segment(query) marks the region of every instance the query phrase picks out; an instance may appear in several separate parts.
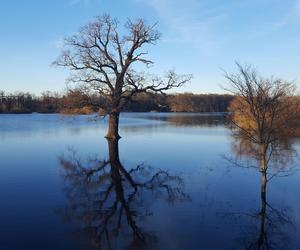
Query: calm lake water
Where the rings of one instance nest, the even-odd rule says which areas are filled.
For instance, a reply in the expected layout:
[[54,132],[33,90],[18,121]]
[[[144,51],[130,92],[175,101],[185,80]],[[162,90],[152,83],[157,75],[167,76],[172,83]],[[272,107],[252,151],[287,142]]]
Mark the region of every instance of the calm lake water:
[[283,166],[284,172],[273,178],[267,183],[267,204],[263,211],[260,192],[261,186],[261,174],[257,168],[248,167],[257,164],[254,159],[237,156],[231,131],[225,124],[221,114],[208,115],[202,114],[126,113],[121,116],[121,140],[117,143],[108,143],[104,137],[106,130],[106,120],[85,116],[68,117],[56,115],[33,114],[29,115],[0,115],[0,122],[0,219],[0,249],[40,249],[157,249],[161,250],[202,249],[269,249],[300,249],[300,174],[298,170],[299,162],[299,142],[295,141],[290,150],[293,154],[272,166],[274,173]]

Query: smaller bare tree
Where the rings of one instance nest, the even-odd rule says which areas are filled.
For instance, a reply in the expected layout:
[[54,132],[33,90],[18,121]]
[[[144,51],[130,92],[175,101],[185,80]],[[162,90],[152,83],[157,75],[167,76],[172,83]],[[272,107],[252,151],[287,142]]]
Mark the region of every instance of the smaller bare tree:
[[82,84],[80,86],[81,91],[90,92],[96,92],[107,100],[106,104],[102,108],[109,117],[109,126],[106,138],[116,139],[120,137],[118,131],[120,113],[124,107],[136,94],[144,92],[162,92],[176,87],[180,87],[191,79],[191,75],[178,75],[173,71],[169,71],[164,78],[153,76],[139,72],[133,68],[135,64],[140,64],[148,66],[154,63],[145,56],[149,53],[144,49],[148,45],[152,45],[157,42],[160,36],[154,25],[147,25],[145,21],[141,19],[136,21],[129,20],[125,25],[124,29],[120,29],[118,20],[105,15],[99,17],[94,21],[81,28],[79,32],[73,36],[65,40],[65,48],[60,57],[53,63],[56,65],[66,67],[73,71],[69,81]]
[[269,162],[272,156],[276,156],[275,152],[280,152],[284,145],[289,145],[285,143],[299,135],[300,115],[300,101],[299,97],[295,95],[296,88],[294,83],[288,82],[281,79],[269,78],[263,78],[250,66],[244,67],[237,63],[238,73],[234,74],[224,74],[229,83],[227,89],[237,97],[232,102],[229,109],[231,113],[230,119],[233,125],[233,131],[236,136],[248,146],[248,150],[253,156],[257,156],[261,162],[262,184],[262,198],[266,193],[266,187]]

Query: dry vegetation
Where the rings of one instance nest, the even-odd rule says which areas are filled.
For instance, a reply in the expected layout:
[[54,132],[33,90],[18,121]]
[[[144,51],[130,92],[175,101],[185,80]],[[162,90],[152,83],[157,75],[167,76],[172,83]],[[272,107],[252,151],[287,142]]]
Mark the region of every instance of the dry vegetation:
[[[225,74],[229,84],[229,89],[236,97],[232,102],[229,109],[232,113],[230,119],[233,126],[233,135],[235,139],[234,147],[238,153],[252,157],[256,159],[260,162],[260,170],[262,177],[261,194],[261,198],[263,206],[262,216],[266,208],[266,196],[267,182],[276,176],[287,176],[289,171],[286,165],[287,160],[286,157],[290,155],[285,152],[292,152],[292,142],[295,137],[299,137],[300,113],[300,100],[296,94],[296,88],[294,84],[281,79],[269,78],[263,78],[250,66],[244,67],[238,64],[238,73],[234,74]],[[274,160],[278,162],[284,158],[285,163],[280,165],[277,169],[270,168],[270,161]],[[258,242],[260,246],[267,243],[266,239],[263,238]]]

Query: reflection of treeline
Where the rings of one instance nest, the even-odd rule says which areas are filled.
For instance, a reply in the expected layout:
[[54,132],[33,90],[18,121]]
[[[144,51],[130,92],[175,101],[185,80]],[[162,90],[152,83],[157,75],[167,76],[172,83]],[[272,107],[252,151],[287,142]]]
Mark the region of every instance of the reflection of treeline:
[[[43,92],[39,97],[32,94],[19,92],[17,93],[11,94],[0,91],[0,113],[29,113],[33,112],[48,113],[74,113],[87,114],[101,110],[108,103],[105,97],[93,94],[94,95],[88,95],[79,91],[73,90],[62,94],[55,92]],[[230,102],[233,98],[233,95],[209,94],[196,94],[188,93],[167,95],[157,94],[150,94],[140,93],[134,97],[132,101],[127,104],[124,111],[141,112],[159,111],[160,112],[226,112]]]
[[169,115],[161,115],[147,116],[147,119],[150,119],[164,121],[169,122],[176,126],[214,126],[223,125],[227,123],[227,113],[223,113],[225,114],[198,114],[200,115],[194,114],[189,115],[185,114],[176,114],[175,116]]

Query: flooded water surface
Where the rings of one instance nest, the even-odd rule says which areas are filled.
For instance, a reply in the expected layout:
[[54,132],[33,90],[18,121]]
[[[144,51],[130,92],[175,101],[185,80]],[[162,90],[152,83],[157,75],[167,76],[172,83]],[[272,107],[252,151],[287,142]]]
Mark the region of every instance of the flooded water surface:
[[156,249],[160,250],[203,249],[300,249],[300,205],[299,142],[295,140],[281,150],[270,162],[270,171],[265,196],[261,195],[262,178],[257,159],[245,150],[246,145],[234,138],[223,114],[123,113],[121,119],[120,133],[122,137],[119,141],[109,141],[104,138],[106,131],[106,120],[88,116],[69,116],[34,114],[28,115],[0,115],[0,222],[0,249],[76,249]]

